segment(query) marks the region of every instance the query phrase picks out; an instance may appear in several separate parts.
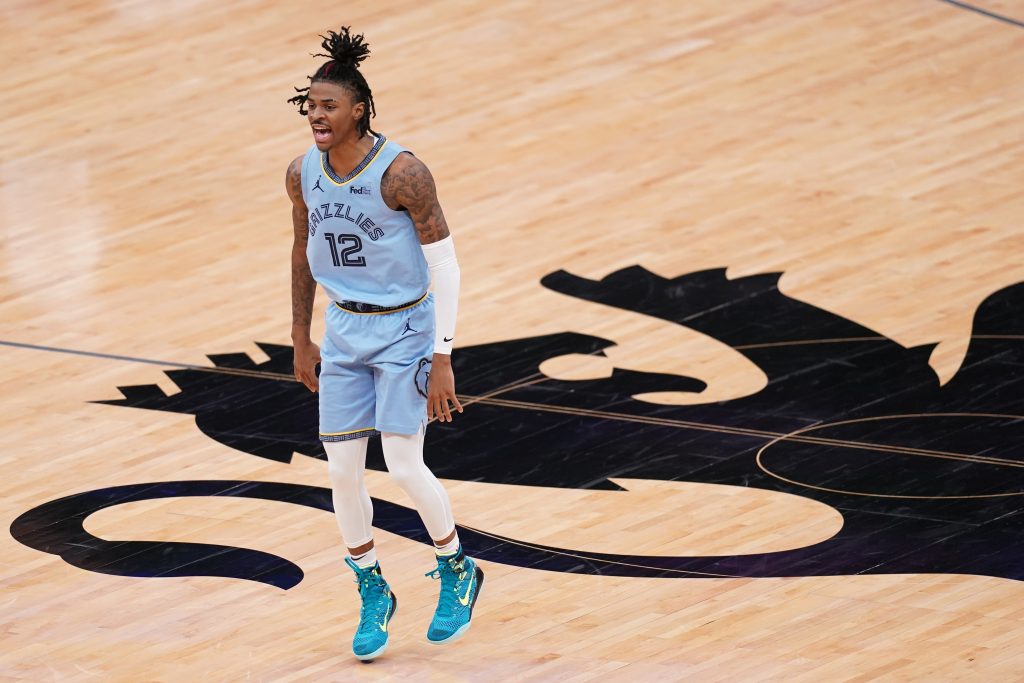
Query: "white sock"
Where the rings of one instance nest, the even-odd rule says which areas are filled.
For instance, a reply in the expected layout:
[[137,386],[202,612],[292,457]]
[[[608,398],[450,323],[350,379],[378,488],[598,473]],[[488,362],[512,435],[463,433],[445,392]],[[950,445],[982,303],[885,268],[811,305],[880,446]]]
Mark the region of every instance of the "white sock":
[[435,551],[438,556],[450,556],[456,554],[460,546],[458,535],[456,533],[452,540],[446,544],[440,545],[435,544]]
[[356,565],[362,569],[372,568],[377,562],[377,557],[375,547],[374,547],[360,555],[355,556],[350,554],[350,557]]

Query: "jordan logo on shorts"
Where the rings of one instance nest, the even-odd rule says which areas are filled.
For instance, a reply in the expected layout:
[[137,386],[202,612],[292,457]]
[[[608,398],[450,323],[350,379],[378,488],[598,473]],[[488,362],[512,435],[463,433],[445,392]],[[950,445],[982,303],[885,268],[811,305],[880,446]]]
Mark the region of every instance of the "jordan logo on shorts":
[[418,332],[418,331],[411,327],[409,320],[405,320],[405,328],[401,334],[403,335],[408,332]]

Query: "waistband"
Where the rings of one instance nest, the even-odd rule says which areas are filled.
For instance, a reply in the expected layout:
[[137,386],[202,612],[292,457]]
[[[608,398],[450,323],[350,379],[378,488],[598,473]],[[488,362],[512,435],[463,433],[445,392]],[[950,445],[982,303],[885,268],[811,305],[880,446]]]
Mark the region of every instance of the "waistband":
[[422,302],[427,297],[429,292],[415,300],[394,306],[381,306],[374,304],[351,301],[335,301],[334,303],[339,309],[358,314],[379,314],[395,312],[405,310],[414,306]]

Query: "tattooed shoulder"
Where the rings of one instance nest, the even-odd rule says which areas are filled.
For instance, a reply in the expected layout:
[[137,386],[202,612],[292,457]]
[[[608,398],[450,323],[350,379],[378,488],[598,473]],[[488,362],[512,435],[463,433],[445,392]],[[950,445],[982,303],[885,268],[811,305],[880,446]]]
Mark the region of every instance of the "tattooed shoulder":
[[384,174],[381,181],[381,193],[384,200],[392,210],[407,210],[418,232],[421,243],[426,244],[438,241],[448,236],[449,230],[437,198],[435,182],[427,166],[413,155],[404,153],[398,156]]
[[303,156],[299,156],[289,164],[286,174],[286,191],[293,204],[300,205],[304,207],[305,203],[302,193],[301,182],[301,173]]

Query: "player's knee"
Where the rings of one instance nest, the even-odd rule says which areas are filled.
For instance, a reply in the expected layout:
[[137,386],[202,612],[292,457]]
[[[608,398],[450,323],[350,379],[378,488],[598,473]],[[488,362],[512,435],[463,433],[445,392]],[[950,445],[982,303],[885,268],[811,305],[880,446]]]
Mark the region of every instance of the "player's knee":
[[416,468],[403,465],[396,466],[389,463],[389,473],[392,481],[402,489],[407,491],[416,486],[420,478],[420,475]]
[[353,464],[349,464],[333,459],[328,462],[328,471],[331,482],[335,487],[342,488],[351,488],[358,487],[362,480],[363,475],[361,469]]

